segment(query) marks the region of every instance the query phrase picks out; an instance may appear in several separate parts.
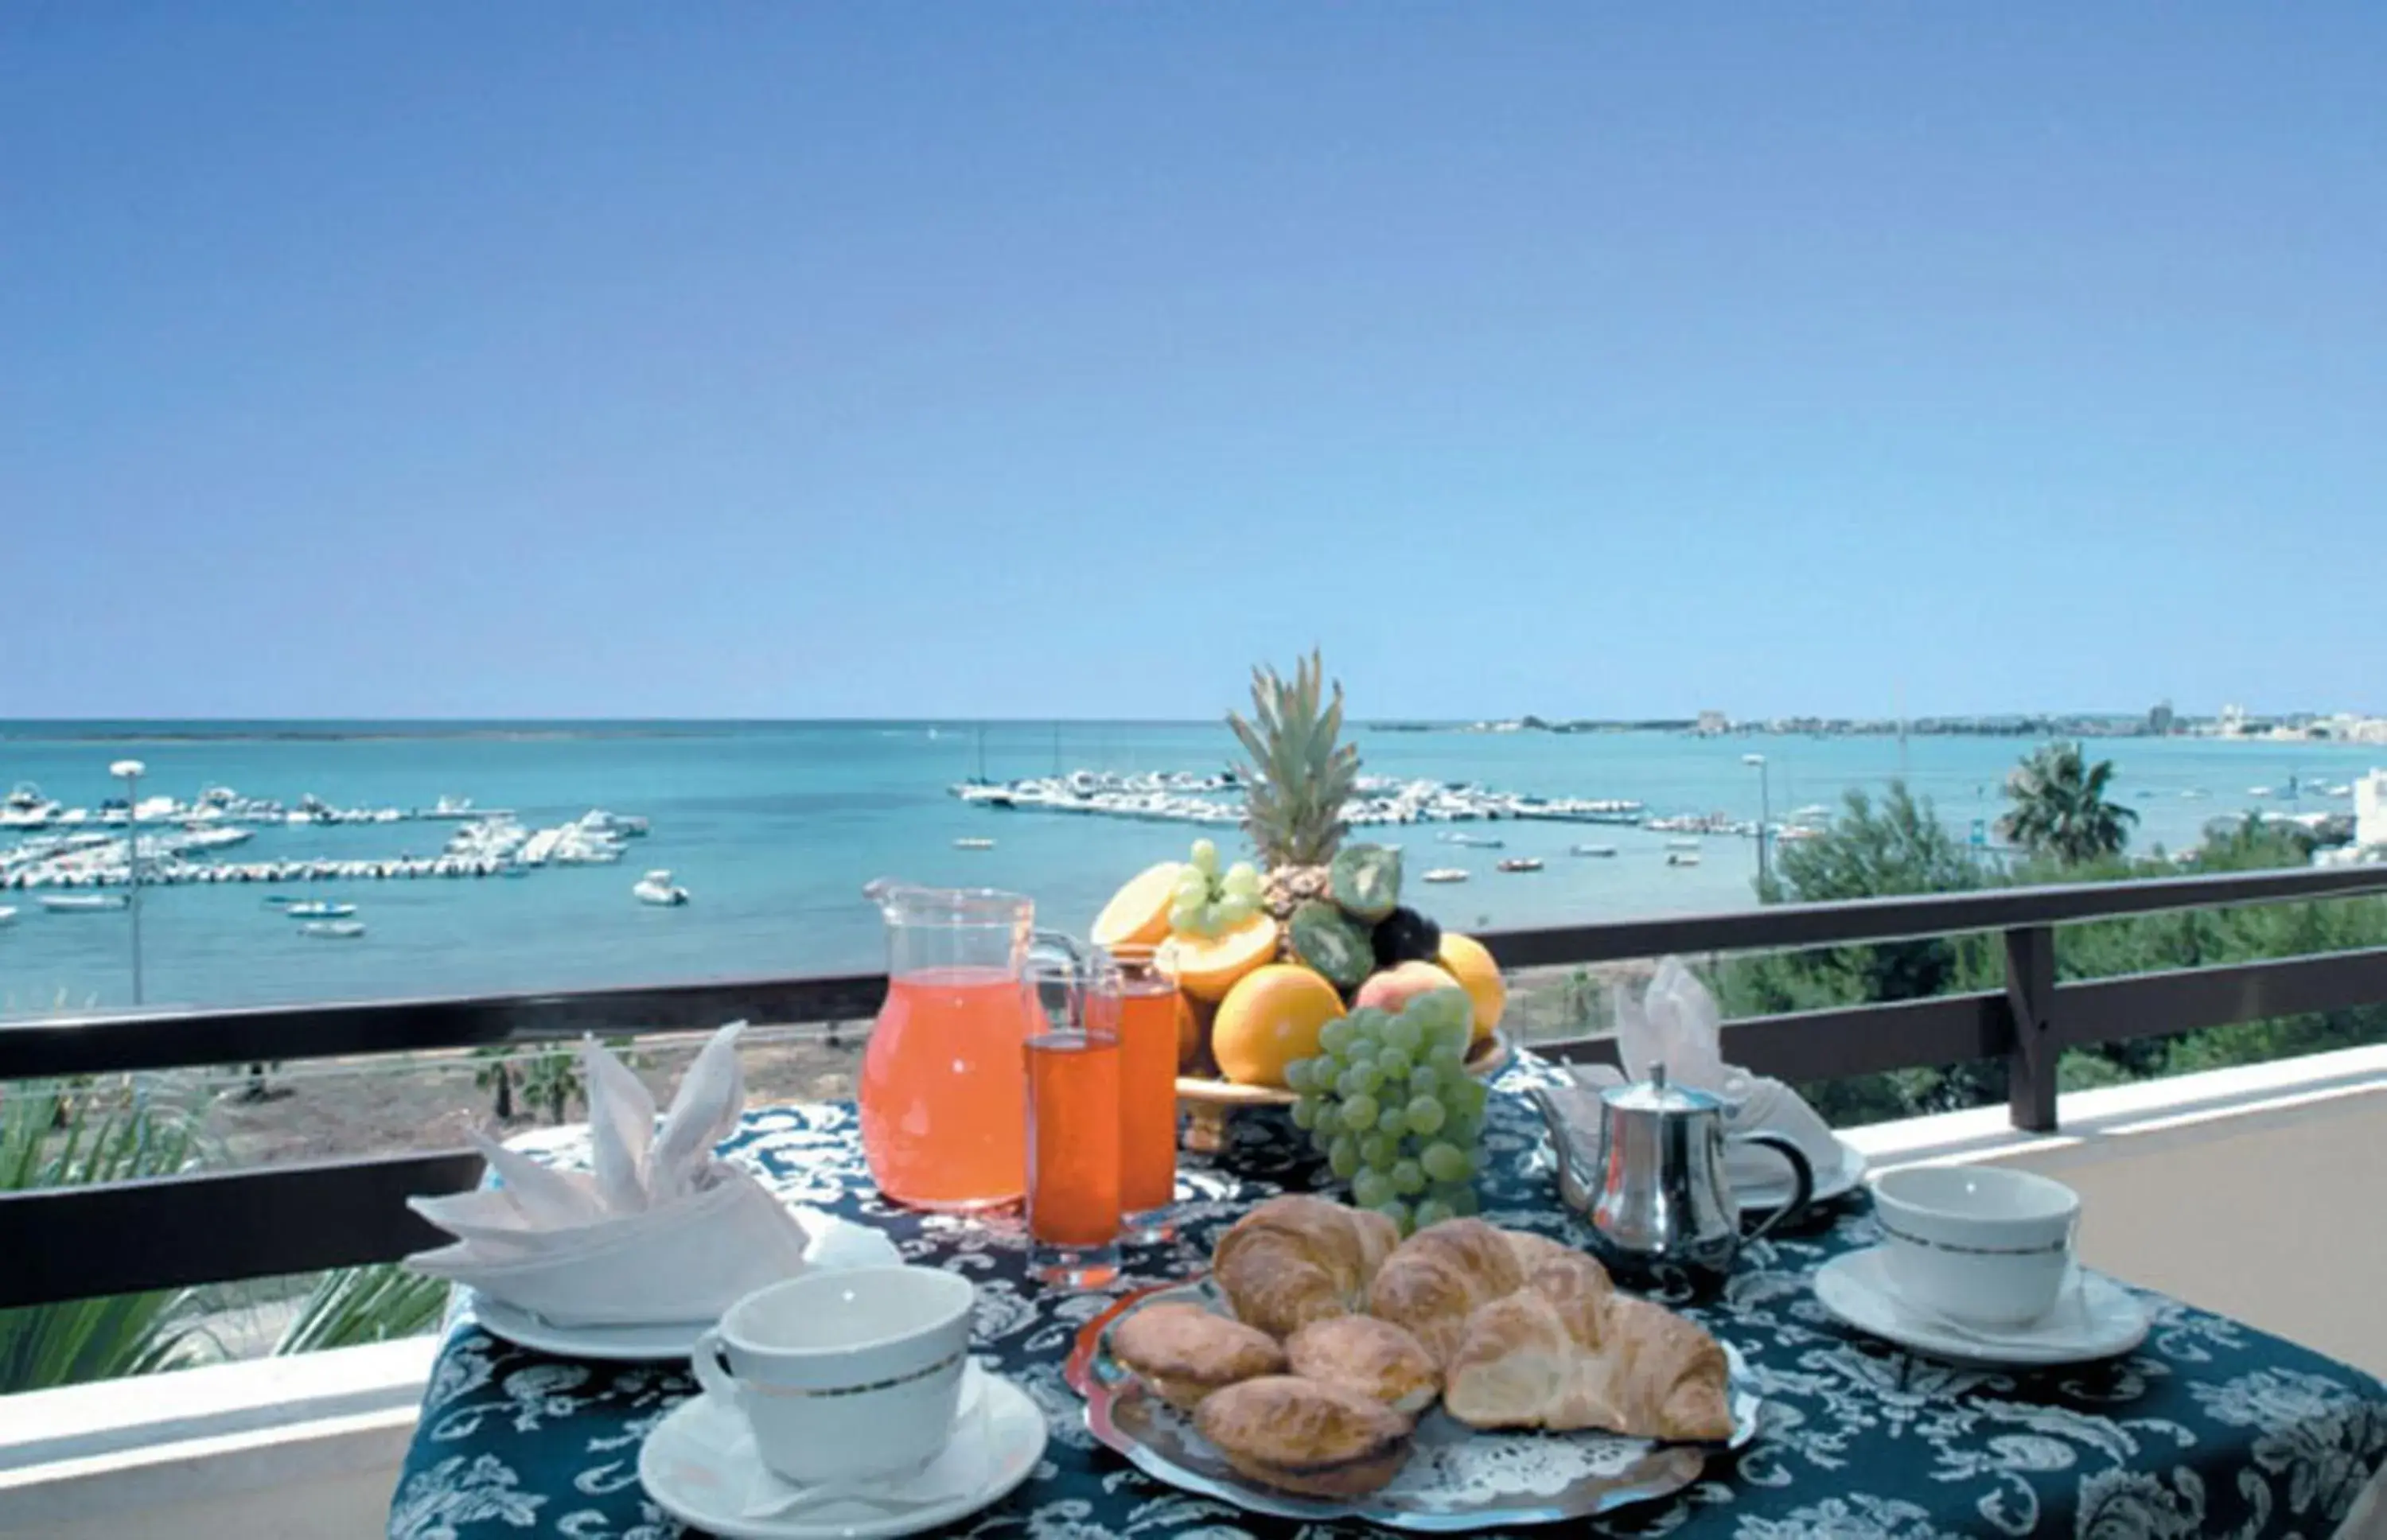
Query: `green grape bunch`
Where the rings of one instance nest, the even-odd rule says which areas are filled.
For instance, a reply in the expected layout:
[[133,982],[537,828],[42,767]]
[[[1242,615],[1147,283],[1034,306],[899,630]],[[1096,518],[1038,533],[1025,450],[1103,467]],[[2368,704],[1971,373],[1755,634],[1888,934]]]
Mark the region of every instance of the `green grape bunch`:
[[1287,1085],[1299,1095],[1291,1114],[1339,1180],[1349,1182],[1353,1202],[1393,1218],[1402,1233],[1478,1209],[1475,1180],[1484,1166],[1480,1143],[1487,1098],[1486,1088],[1462,1067],[1472,1031],[1472,1003],[1463,990],[1444,989],[1413,997],[1398,1014],[1366,1005],[1327,1024],[1320,1035],[1320,1054],[1287,1066]]
[[1172,889],[1169,916],[1170,929],[1179,934],[1213,937],[1235,928],[1260,911],[1264,887],[1258,870],[1248,862],[1238,861],[1221,872],[1217,844],[1206,837],[1195,840]]

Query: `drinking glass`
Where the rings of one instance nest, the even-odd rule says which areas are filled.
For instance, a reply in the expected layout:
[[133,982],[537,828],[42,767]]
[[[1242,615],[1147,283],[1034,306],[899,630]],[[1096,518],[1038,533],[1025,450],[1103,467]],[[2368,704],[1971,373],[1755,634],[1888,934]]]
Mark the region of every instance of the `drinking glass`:
[[1176,1079],[1179,1054],[1178,994],[1174,982],[1156,969],[1152,947],[1124,945],[1112,948],[1108,955],[1118,978],[1120,1199],[1124,1239],[1139,1243],[1165,1241],[1172,1236],[1179,1127]]
[[1028,1129],[1026,1211],[1029,1270],[1042,1281],[1078,1286],[1104,1283],[1118,1276],[1120,1217],[1120,974],[1098,956],[1080,961],[1060,956],[1035,956],[1022,970],[1029,1032],[1025,1048]]

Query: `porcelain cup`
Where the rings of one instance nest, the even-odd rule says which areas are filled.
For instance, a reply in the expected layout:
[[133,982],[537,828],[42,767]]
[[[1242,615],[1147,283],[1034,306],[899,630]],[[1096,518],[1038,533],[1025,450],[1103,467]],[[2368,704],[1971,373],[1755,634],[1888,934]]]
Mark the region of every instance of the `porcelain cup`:
[[693,1355],[694,1372],[706,1393],[739,1412],[752,1429],[758,1457],[773,1472],[797,1484],[873,1478],[917,1467],[937,1456],[951,1436],[968,1355],[976,1288],[960,1275],[920,1267],[891,1266],[807,1273],[743,1296],[700,1341]]
[[2028,1172],[1989,1166],[1913,1168],[1883,1174],[1875,1183],[1876,1217],[1885,1235],[1884,1256],[1891,1283],[1898,1292],[1921,1307],[1959,1322],[1989,1326],[2015,1326],[2038,1319],[2054,1305],[2071,1269],[2080,1206],[2078,1194],[2060,1182]]

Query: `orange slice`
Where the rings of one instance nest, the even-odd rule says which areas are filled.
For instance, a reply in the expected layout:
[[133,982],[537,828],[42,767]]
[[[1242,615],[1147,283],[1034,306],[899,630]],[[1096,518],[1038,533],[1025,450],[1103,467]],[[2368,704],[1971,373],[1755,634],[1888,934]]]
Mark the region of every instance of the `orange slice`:
[[1215,937],[1174,934],[1160,945],[1155,956],[1156,968],[1176,980],[1182,991],[1202,999],[1219,1002],[1240,978],[1277,957],[1281,932],[1274,918],[1260,914]]
[[1174,887],[1183,864],[1169,860],[1154,865],[1133,877],[1108,900],[1091,928],[1090,939],[1093,945],[1107,950],[1124,945],[1156,946],[1167,937]]
[[1330,982],[1307,967],[1291,964],[1270,964],[1258,967],[1236,982],[1220,1004],[1211,1031],[1212,1053],[1226,1079],[1239,1083],[1283,1087],[1286,1065],[1319,1053],[1319,1034],[1326,1022],[1345,1015],[1340,996]]

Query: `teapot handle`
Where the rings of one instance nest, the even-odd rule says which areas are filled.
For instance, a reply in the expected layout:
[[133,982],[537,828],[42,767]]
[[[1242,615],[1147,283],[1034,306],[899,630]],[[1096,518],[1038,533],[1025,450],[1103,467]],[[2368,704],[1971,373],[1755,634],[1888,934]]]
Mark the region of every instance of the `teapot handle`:
[[1757,1240],[1789,1220],[1804,1213],[1812,1204],[1814,1188],[1813,1166],[1805,1153],[1788,1135],[1772,1130],[1756,1130],[1728,1135],[1728,1142],[1762,1145],[1783,1155],[1790,1164],[1794,1187],[1791,1200],[1742,1235],[1743,1242]]

